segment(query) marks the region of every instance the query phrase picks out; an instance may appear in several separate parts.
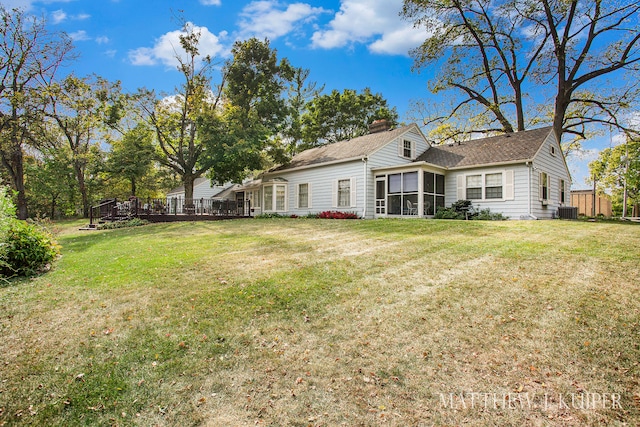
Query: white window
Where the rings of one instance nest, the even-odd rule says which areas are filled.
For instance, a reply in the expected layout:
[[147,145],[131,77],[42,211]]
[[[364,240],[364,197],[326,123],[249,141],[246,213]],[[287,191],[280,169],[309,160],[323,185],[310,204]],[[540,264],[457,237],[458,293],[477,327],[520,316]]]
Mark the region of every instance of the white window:
[[275,197],[275,201],[276,211],[284,211],[285,209],[286,193],[286,189],[284,185],[276,185]]
[[272,211],[278,212],[282,212],[287,210],[287,205],[286,201],[287,197],[287,184],[270,184],[263,187],[264,202],[263,206],[265,212]]
[[412,159],[415,158],[415,142],[408,140],[400,140],[398,143],[398,156],[408,159]]
[[460,201],[461,199],[474,200],[514,200],[514,170],[506,170],[506,171],[487,173],[482,173],[467,175],[458,175],[457,180],[457,197]]
[[552,143],[551,142],[550,149],[550,153],[552,156],[556,156],[556,148],[554,144]]
[[482,175],[466,175],[466,199],[471,200],[482,199]]
[[503,195],[503,184],[502,173],[494,173],[490,174],[485,174],[485,199],[502,199]]
[[344,179],[338,181],[338,207],[350,207],[350,183],[351,183],[350,179]]
[[559,182],[559,201],[562,205],[566,203],[566,183],[564,179],[560,179]]
[[540,172],[539,177],[539,198],[541,201],[545,201],[549,200],[550,179],[549,175],[545,172]]
[[273,186],[269,185],[270,186],[265,186],[263,191],[264,195],[264,210],[267,211],[272,211],[273,209]]
[[298,184],[297,199],[297,208],[311,208],[311,191],[310,184],[305,183],[303,184]]
[[333,181],[332,204],[333,207],[341,208],[356,207],[356,178],[344,178]]

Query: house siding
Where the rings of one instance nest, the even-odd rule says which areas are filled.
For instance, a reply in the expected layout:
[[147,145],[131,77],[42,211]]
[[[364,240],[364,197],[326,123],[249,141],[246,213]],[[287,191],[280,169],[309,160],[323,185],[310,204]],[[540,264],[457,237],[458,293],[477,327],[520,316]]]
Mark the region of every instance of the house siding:
[[[560,146],[557,142],[552,131],[544,142],[533,161],[532,176],[532,186],[531,190],[532,198],[531,202],[532,206],[532,215],[540,219],[549,219],[555,217],[560,203],[560,195],[559,180],[564,178],[566,187],[565,194],[566,199],[564,206],[570,206],[570,194],[569,189],[571,185],[571,179]],[[546,172],[550,178],[548,201],[547,205],[543,205],[539,197],[540,172]],[[552,145],[556,152],[555,156],[550,153]]]
[[404,164],[412,163],[413,159],[408,159],[398,155],[398,144],[401,144],[403,140],[408,140],[415,144],[415,158],[426,151],[430,146],[425,140],[421,133],[414,129],[412,129],[395,139],[369,156],[367,164],[368,168],[367,179],[367,205],[366,218],[375,218],[375,175],[371,169],[393,166],[400,166]]
[[[194,185],[193,198],[198,199],[203,198],[208,199],[214,196],[222,191],[226,188],[232,184],[226,184],[226,186],[222,186],[216,185],[212,187],[210,180],[206,180],[195,186]],[[179,192],[173,192],[167,194],[167,198],[171,198],[176,197],[184,200],[185,194],[184,190]]]
[[503,173],[503,195],[505,195],[505,183],[507,170],[513,171],[514,180],[513,183],[513,193],[514,197],[512,200],[502,199],[497,200],[487,199],[473,200],[473,205],[476,210],[485,209],[489,209],[495,213],[501,213],[505,216],[511,219],[518,219],[523,216],[528,214],[528,195],[527,191],[529,167],[523,164],[510,165],[481,168],[474,168],[462,170],[447,171],[445,177],[445,205],[449,206],[458,200],[457,189],[457,184],[458,176],[474,175],[479,174],[496,173],[500,172]]
[[[364,168],[362,160],[348,162],[309,168],[298,171],[287,172],[285,171],[272,175],[273,178],[281,178],[287,181],[287,192],[288,210],[280,213],[282,214],[303,216],[312,213],[316,213],[329,210],[334,210],[346,212],[356,212],[360,217],[364,210],[364,182],[363,178]],[[335,180],[355,178],[356,207],[333,207],[333,184]],[[298,184],[311,184],[311,208],[296,208],[296,191]]]

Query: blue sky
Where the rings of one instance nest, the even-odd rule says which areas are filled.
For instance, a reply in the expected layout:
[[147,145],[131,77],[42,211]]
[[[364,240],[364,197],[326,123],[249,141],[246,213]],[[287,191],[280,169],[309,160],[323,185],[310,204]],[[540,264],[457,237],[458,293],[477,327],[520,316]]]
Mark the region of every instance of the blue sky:
[[[423,98],[433,102],[434,97],[427,89],[427,83],[432,75],[429,69],[417,73],[411,71],[412,60],[407,51],[424,41],[424,30],[414,28],[399,16],[403,0],[188,0],[184,1],[154,0],[0,0],[8,8],[19,7],[46,18],[52,30],[65,32],[72,37],[80,58],[68,66],[67,71],[82,76],[94,73],[110,80],[119,80],[128,92],[144,86],[168,94],[181,82],[181,76],[175,69],[175,48],[179,47],[178,37],[180,25],[176,17],[180,16],[202,30],[201,52],[208,53],[221,62],[228,58],[230,48],[234,41],[254,36],[269,39],[281,57],[287,57],[293,66],[311,69],[309,80],[324,84],[327,91],[349,89],[361,90],[367,87],[382,94],[398,111],[401,120],[408,121],[407,114],[412,100]],[[596,157],[598,149],[609,145],[609,137],[586,143],[583,156],[572,156],[568,159],[574,182],[574,188],[585,188],[586,163]]]

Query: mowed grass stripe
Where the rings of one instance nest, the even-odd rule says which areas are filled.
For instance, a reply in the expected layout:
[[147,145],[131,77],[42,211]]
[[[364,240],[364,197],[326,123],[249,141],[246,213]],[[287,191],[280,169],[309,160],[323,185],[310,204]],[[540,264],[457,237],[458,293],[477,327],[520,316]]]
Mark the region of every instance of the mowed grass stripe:
[[[12,425],[397,425],[612,425],[639,421],[638,373],[640,305],[637,298],[639,227],[624,224],[551,221],[526,222],[274,220],[157,224],[137,228],[81,233],[62,227],[63,257],[52,272],[32,280],[14,282],[0,290],[1,367],[0,421]],[[450,408],[443,406],[440,396],[457,392],[519,393],[535,400],[526,408]],[[558,405],[557,398],[583,392],[620,394],[623,408],[565,408]],[[543,395],[552,399],[547,408],[540,405]]]

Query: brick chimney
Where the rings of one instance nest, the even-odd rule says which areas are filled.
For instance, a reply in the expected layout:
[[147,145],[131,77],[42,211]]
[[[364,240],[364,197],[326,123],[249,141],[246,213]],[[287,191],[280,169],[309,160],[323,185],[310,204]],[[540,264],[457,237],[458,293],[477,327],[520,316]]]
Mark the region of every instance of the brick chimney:
[[375,120],[375,121],[369,125],[369,132],[370,134],[387,131],[390,129],[390,124],[388,120],[384,119]]

